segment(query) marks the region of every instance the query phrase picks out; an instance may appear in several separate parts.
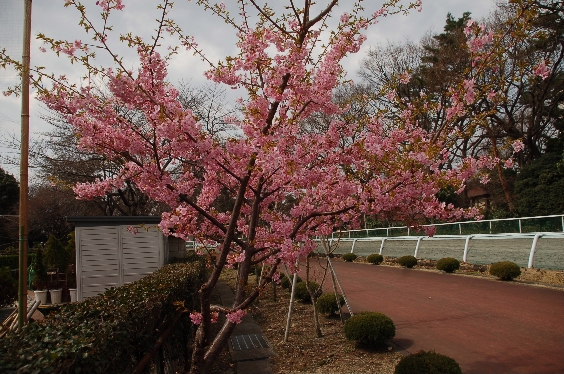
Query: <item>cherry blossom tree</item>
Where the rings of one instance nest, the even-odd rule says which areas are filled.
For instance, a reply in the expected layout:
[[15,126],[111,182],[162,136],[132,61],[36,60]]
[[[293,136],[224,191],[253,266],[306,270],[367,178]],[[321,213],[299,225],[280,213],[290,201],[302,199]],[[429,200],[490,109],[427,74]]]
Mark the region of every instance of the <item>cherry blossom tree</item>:
[[[253,0],[239,1],[239,14],[233,18],[224,5],[201,0],[197,3],[233,26],[237,33],[239,54],[213,64],[197,44],[197,37],[186,36],[171,16],[172,2],[164,0],[159,5],[160,15],[156,32],[150,43],[130,33],[119,38],[137,52],[139,65],[136,71],[125,67],[122,57],[108,45],[113,36],[110,21],[113,11],[127,11],[121,0],[105,0],[96,2],[102,9],[102,26],[98,27],[78,0],[67,0],[65,5],[74,7],[80,12],[80,24],[92,40],[55,40],[40,34],[45,47],[85,67],[85,79],[78,84],[35,68],[35,83],[40,100],[74,126],[81,149],[101,154],[121,166],[112,177],[77,185],[75,191],[81,199],[90,199],[114,191],[132,182],[151,199],[167,204],[172,209],[162,215],[161,231],[182,238],[193,237],[213,250],[214,261],[209,277],[199,290],[200,310],[191,313],[191,321],[198,326],[192,352],[190,373],[206,372],[253,301],[269,283],[276,280],[279,263],[295,268],[297,259],[316,248],[315,236],[328,235],[336,229],[357,227],[363,214],[419,225],[427,219],[444,221],[477,216],[477,210],[462,210],[440,202],[435,195],[446,186],[462,192],[465,183],[479,168],[500,162],[493,158],[464,159],[446,171],[443,165],[450,157],[443,138],[418,127],[413,110],[409,106],[394,121],[377,114],[358,123],[338,119],[349,107],[333,100],[333,90],[347,79],[341,63],[346,56],[357,52],[366,39],[364,32],[381,18],[421,7],[420,1],[408,4],[395,0],[379,5],[354,2],[347,12],[341,10],[337,0],[317,2],[306,0],[300,9],[290,0],[281,12]],[[238,101],[240,112],[224,119],[230,130],[211,134],[180,101],[178,89],[167,81],[167,65],[180,48],[186,48],[211,64],[205,76],[212,81],[247,91]],[[236,266],[239,279],[231,308],[212,305],[210,296],[223,269]],[[453,88],[452,115],[459,115],[472,100],[470,85]],[[250,266],[261,263],[269,267],[256,288],[247,288]],[[320,132],[302,125],[315,114],[335,118]],[[97,65],[95,51],[104,51],[115,61],[112,67]],[[104,80],[108,90],[102,94],[90,82],[92,77]],[[214,337],[210,331],[221,313],[227,320]],[[161,48],[164,38],[178,37],[180,44],[169,49]],[[217,204],[218,197],[227,195],[231,204]],[[407,72],[397,78],[406,83],[411,78]],[[3,62],[18,64],[3,54]],[[330,15],[340,13],[334,26]]]

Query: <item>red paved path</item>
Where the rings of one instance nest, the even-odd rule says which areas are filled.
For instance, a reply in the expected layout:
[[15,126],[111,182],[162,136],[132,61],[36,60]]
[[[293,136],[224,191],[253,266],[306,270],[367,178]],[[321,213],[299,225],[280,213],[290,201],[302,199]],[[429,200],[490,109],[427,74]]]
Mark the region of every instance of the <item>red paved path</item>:
[[564,294],[562,290],[441,273],[334,261],[334,266],[354,312],[370,310],[382,312],[392,318],[396,326],[395,344],[412,353],[432,349],[455,359],[461,366],[463,373],[544,373],[549,374],[564,373]]

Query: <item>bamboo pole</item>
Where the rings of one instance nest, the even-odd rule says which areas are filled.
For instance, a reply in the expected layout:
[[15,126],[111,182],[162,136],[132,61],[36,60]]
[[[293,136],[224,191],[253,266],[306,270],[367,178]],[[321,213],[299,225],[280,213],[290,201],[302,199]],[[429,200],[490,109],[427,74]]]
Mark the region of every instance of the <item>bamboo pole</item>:
[[30,79],[29,75],[30,63],[31,19],[32,0],[24,0],[24,25],[23,42],[22,65],[23,67],[21,81],[21,140],[20,163],[20,185],[19,208],[19,283],[18,310],[18,328],[22,328],[27,321],[27,278],[28,228],[28,166],[29,144],[29,93]]

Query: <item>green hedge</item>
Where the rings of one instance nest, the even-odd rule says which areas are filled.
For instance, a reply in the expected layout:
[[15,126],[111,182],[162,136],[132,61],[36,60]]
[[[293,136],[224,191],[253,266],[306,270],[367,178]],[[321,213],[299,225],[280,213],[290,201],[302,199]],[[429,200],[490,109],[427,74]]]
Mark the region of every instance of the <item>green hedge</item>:
[[205,269],[199,262],[188,264],[170,264],[132,284],[107,290],[103,295],[87,299],[83,302],[64,305],[59,312],[52,314],[42,321],[29,324],[21,332],[9,334],[4,338],[0,347],[0,372],[4,374],[13,373],[130,373],[137,363],[155,342],[160,333],[157,329],[164,321],[168,321],[175,313],[175,301],[181,301],[188,310],[193,310],[197,304],[196,293],[203,279]]
[[[15,254],[17,255],[4,255],[0,256],[0,268],[5,267],[9,267],[11,270],[20,268],[19,267],[19,255]],[[29,253],[28,258],[28,263],[27,261],[28,266],[32,263],[33,259],[33,255]]]

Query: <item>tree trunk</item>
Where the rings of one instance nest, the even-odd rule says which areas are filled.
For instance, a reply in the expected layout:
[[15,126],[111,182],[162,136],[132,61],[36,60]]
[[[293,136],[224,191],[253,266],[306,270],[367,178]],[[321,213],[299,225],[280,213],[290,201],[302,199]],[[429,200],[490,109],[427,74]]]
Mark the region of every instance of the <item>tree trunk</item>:
[[[515,208],[512,199],[511,193],[508,186],[504,176],[503,177],[503,172],[501,164],[498,163],[496,168],[497,168],[498,175],[503,192],[507,202],[510,213],[514,213]],[[497,146],[493,142],[496,140],[492,138],[494,157],[499,157],[499,152],[498,154]]]

